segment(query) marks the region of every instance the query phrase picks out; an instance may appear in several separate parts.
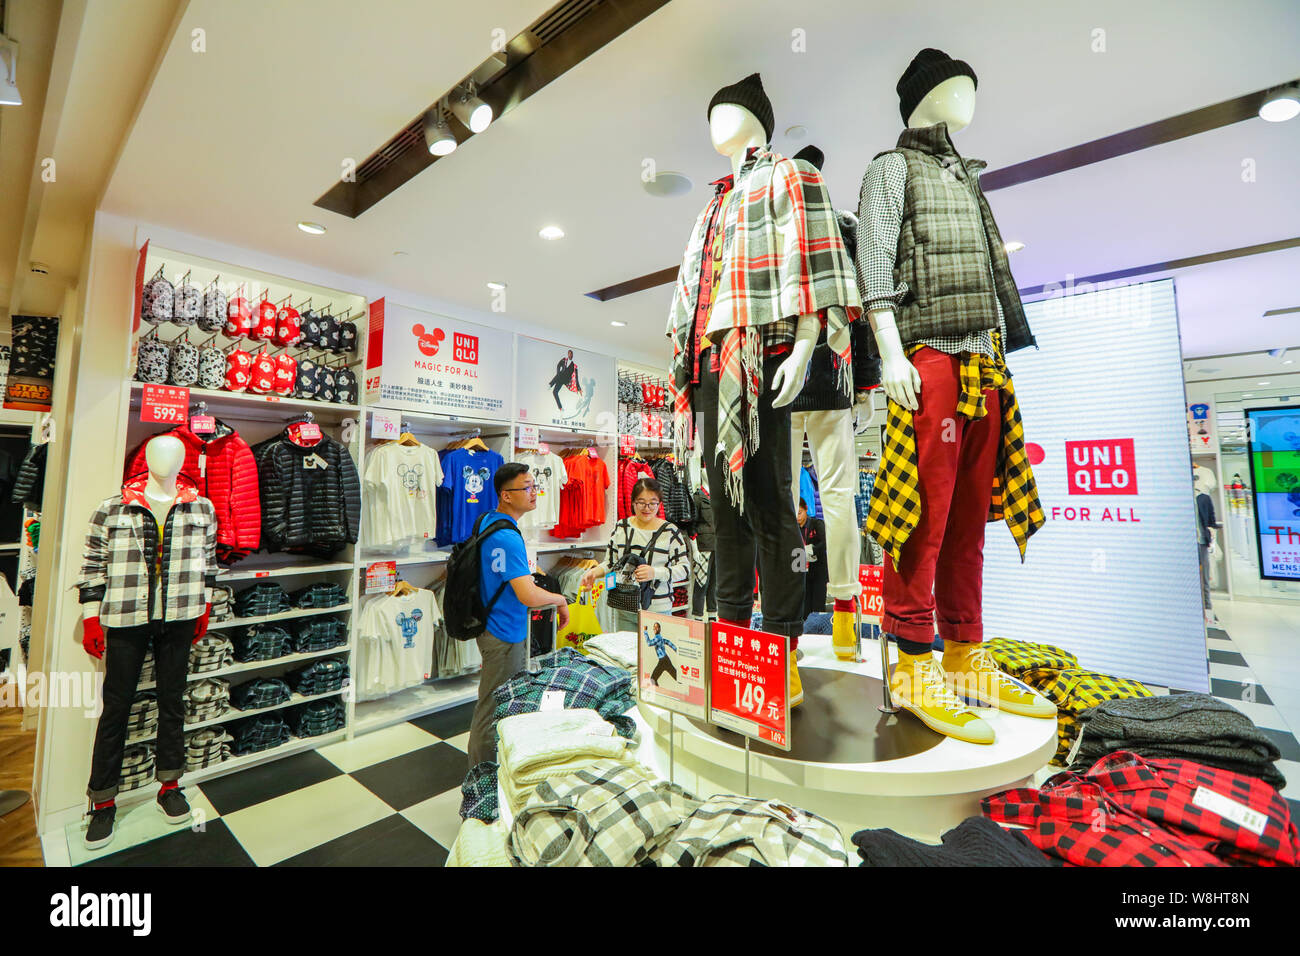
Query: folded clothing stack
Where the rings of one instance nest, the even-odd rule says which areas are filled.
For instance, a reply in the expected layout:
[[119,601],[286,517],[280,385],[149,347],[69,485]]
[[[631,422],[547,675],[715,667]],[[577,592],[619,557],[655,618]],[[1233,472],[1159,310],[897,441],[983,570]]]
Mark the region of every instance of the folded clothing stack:
[[155,750],[152,744],[141,744],[128,747],[124,751],[121,775],[119,779],[119,789],[123,791],[132,790],[148,784],[154,778],[155,758]]
[[235,658],[242,663],[275,659],[292,653],[292,643],[289,633],[283,628],[274,625],[264,624],[250,627],[242,634],[234,637]]
[[258,678],[239,685],[230,690],[230,704],[240,710],[253,710],[276,706],[288,702],[291,696],[290,688],[284,680],[277,678]]
[[339,619],[328,617],[310,618],[297,623],[296,630],[293,639],[294,652],[300,653],[326,650],[346,643],[348,638],[347,624]]
[[292,609],[289,596],[280,585],[272,582],[261,582],[243,589],[235,594],[233,606],[233,613],[239,617],[262,616],[285,612]]
[[154,657],[152,647],[146,651],[145,657],[142,662],[138,683],[148,683],[156,681],[156,662]]
[[136,694],[130,707],[127,724],[127,731],[128,737],[148,736],[154,734],[157,729],[159,714],[159,709],[156,694],[152,691],[143,691]]
[[229,728],[233,738],[231,752],[235,755],[244,755],[271,749],[289,741],[292,737],[289,728],[281,712],[276,711],[257,715],[234,722]]
[[918,842],[889,829],[860,830],[851,837],[862,860],[861,867],[1050,867],[1053,862],[1020,831],[1006,830],[986,818],[977,816],[969,818],[941,836],[942,844],[937,846]]
[[633,671],[637,669],[637,636],[635,632],[620,631],[591,637],[584,642],[583,651],[589,657],[601,663]]
[[192,645],[189,658],[189,674],[199,674],[219,670],[234,663],[234,648],[229,639],[220,634],[209,632]]
[[475,819],[490,823],[497,820],[499,816],[499,765],[492,761],[485,761],[470,768],[461,786],[462,799],[459,811],[462,820]]
[[510,867],[514,865],[507,847],[509,835],[502,821],[485,822],[473,817],[464,819],[443,866],[448,867]]
[[294,607],[301,608],[328,608],[347,603],[347,594],[342,585],[320,582],[298,590],[289,595]]
[[345,721],[345,713],[342,701],[335,699],[312,701],[289,709],[288,721],[294,735],[301,738],[323,735],[343,728]]
[[216,677],[188,683],[183,699],[186,724],[193,724],[219,717],[229,709],[230,687],[228,681]]
[[1081,772],[1109,753],[1122,750],[1148,758],[1181,758],[1261,779],[1281,790],[1287,782],[1274,763],[1281,755],[1278,745],[1246,716],[1226,702],[1209,695],[1192,693],[1109,701],[1080,714],[1080,743],[1070,768]]
[[210,622],[223,622],[233,616],[233,606],[234,598],[233,589],[224,585],[216,585],[211,589],[212,597],[212,607],[210,615]]
[[200,728],[185,735],[186,763],[186,772],[193,772],[222,762],[230,758],[232,738],[222,727]]
[[306,666],[290,673],[287,678],[294,690],[300,695],[308,696],[341,690],[349,678],[349,668],[345,661],[339,658],[328,658],[311,662]]
[[502,719],[497,725],[498,739],[499,782],[512,812],[518,813],[542,781],[579,770],[599,761],[629,762],[628,741],[617,735],[615,728],[593,709],[551,710],[520,714]]

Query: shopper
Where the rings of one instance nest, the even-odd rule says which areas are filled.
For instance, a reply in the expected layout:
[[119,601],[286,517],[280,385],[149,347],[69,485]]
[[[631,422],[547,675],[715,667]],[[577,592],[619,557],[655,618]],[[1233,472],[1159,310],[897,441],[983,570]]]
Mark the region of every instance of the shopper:
[[805,616],[825,611],[829,575],[826,542],[826,528],[824,520],[809,514],[806,499],[801,497],[798,503],[797,516],[808,564],[805,579]]
[[479,681],[479,697],[472,719],[468,752],[470,767],[496,758],[492,719],[495,703],[493,695],[495,690],[525,668],[529,650],[529,608],[551,605],[557,608],[559,628],[567,625],[568,611],[565,597],[542,589],[534,582],[522,536],[517,529],[519,518],[537,508],[537,487],[530,469],[525,464],[507,463],[497,468],[493,481],[499,502],[497,511],[488,513],[482,520],[482,528],[504,517],[516,527],[497,529],[482,540],[480,547],[481,576],[480,593],[486,603],[503,583],[509,583],[489,612],[486,631],[476,639],[483,661]]
[[[611,535],[605,562],[589,570],[582,579],[582,587],[591,588],[597,577],[615,570],[618,582],[625,588],[636,586],[651,592],[649,603],[641,599],[640,608],[657,613],[673,613],[673,587],[685,585],[690,576],[690,555],[684,536],[677,528],[658,516],[663,495],[659,483],[651,478],[641,478],[634,484],[631,492],[632,514],[618,521]],[[617,631],[638,631],[638,610],[614,609]]]

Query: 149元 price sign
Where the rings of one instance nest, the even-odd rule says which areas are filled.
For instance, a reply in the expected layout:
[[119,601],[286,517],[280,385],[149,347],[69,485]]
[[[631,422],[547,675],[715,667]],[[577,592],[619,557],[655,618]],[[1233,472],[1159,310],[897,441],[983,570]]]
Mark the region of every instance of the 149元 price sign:
[[789,642],[787,637],[721,623],[713,625],[710,643],[710,722],[788,751],[791,746],[790,740],[788,676]]

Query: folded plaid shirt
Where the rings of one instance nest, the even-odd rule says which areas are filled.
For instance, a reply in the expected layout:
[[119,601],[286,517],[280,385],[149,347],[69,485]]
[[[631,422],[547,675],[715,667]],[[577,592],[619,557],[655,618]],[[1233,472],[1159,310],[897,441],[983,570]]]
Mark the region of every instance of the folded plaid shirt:
[[461,786],[462,800],[459,813],[462,819],[474,818],[490,824],[499,818],[498,775],[499,765],[491,761],[485,761],[471,768]]
[[601,866],[626,867],[639,865],[671,838],[687,812],[700,803],[644,768],[613,761],[598,761],[585,769],[543,781],[514,819],[509,848],[516,861],[525,866]]
[[230,704],[241,711],[275,706],[287,702],[291,696],[290,688],[285,681],[277,678],[259,678],[231,688],[230,697]]
[[349,667],[343,659],[325,659],[313,662],[289,675],[289,680],[297,693],[307,696],[340,690],[349,676]]
[[342,702],[336,699],[308,702],[290,709],[288,720],[291,729],[295,735],[301,738],[323,735],[342,728],[345,722],[345,714]]
[[207,633],[191,647],[189,662],[189,673],[194,674],[204,673],[221,669],[234,663],[234,647],[226,637],[213,633]]
[[[1001,393],[1001,435],[987,521],[1005,520],[1023,560],[1029,538],[1046,522],[1024,442],[1024,429],[1010,374],[1003,361],[1000,337],[995,335],[996,354],[992,357],[963,352],[957,413],[972,421],[987,415],[983,390],[998,389]],[[901,559],[902,548],[920,520],[921,508],[919,464],[912,411],[889,399],[885,436],[879,469],[868,504],[865,528],[897,565]],[[916,345],[908,349],[909,356],[924,346]]]
[[121,775],[119,779],[119,789],[124,791],[138,788],[151,782],[154,776],[155,762],[155,751],[153,746],[148,744],[140,744],[125,748]]
[[220,715],[228,709],[229,699],[229,682],[223,679],[209,678],[188,684],[183,699],[185,710],[185,720],[187,724],[197,723]]
[[[636,735],[635,721],[623,715],[635,704],[631,694],[631,676],[628,671],[599,663],[567,647],[538,658],[542,668],[538,674],[520,673],[493,692],[496,703],[494,721],[516,714],[538,712],[545,691],[561,691],[565,693],[565,708],[593,708],[614,726],[619,734],[630,739]],[[495,741],[495,725],[492,736]]]
[[229,759],[231,754],[230,745],[233,738],[222,728],[204,728],[185,735],[186,770],[190,772],[208,767]]
[[229,619],[233,613],[233,589],[225,585],[216,585],[211,589],[212,605],[210,616],[210,621],[215,623]]
[[289,741],[291,737],[287,724],[279,712],[273,712],[254,716],[236,722],[230,727],[234,740],[231,747],[232,754],[241,755],[263,751],[280,745]]
[[348,641],[347,625],[344,621],[332,618],[317,618],[299,623],[293,638],[293,649],[299,653],[324,650],[344,644]]
[[263,616],[292,610],[289,596],[280,585],[272,582],[262,582],[246,588],[236,593],[233,602],[234,615],[242,617]]
[[823,818],[777,802],[732,795],[711,797],[691,813],[662,848],[651,857],[659,866],[848,866],[849,858],[842,835],[836,826]]
[[337,606],[347,602],[347,593],[341,585],[326,583],[316,583],[294,592],[290,596],[293,606],[299,608],[327,608]]
[[277,626],[264,624],[251,627],[242,635],[236,636],[234,640],[235,654],[236,659],[241,662],[249,662],[275,659],[292,653],[292,642],[287,630]]
[[1041,681],[1050,679],[1062,670],[1078,667],[1077,657],[1069,652],[1049,644],[1020,641],[1004,638],[993,638],[984,645],[1002,672],[1037,687]]
[[1058,707],[1058,749],[1051,762],[1056,765],[1067,765],[1070,761],[1070,751],[1078,740],[1081,724],[1078,718],[1082,713],[1108,700],[1152,697],[1151,691],[1140,682],[1099,673],[1076,667],[1070,667],[1045,677],[1042,671],[1033,684],[1039,692]]
[[145,657],[142,664],[138,683],[154,682],[156,678],[156,663],[151,647],[146,653]]

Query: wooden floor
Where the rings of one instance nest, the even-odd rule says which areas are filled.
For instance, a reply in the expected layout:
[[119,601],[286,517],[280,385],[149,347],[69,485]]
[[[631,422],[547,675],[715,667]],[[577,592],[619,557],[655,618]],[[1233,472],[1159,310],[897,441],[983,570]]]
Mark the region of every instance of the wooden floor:
[[[0,790],[29,790],[31,786],[35,749],[36,731],[22,732],[21,727],[22,712],[19,708],[0,707]],[[34,805],[30,800],[26,805],[0,818],[0,867],[43,866],[43,859],[35,822]]]

